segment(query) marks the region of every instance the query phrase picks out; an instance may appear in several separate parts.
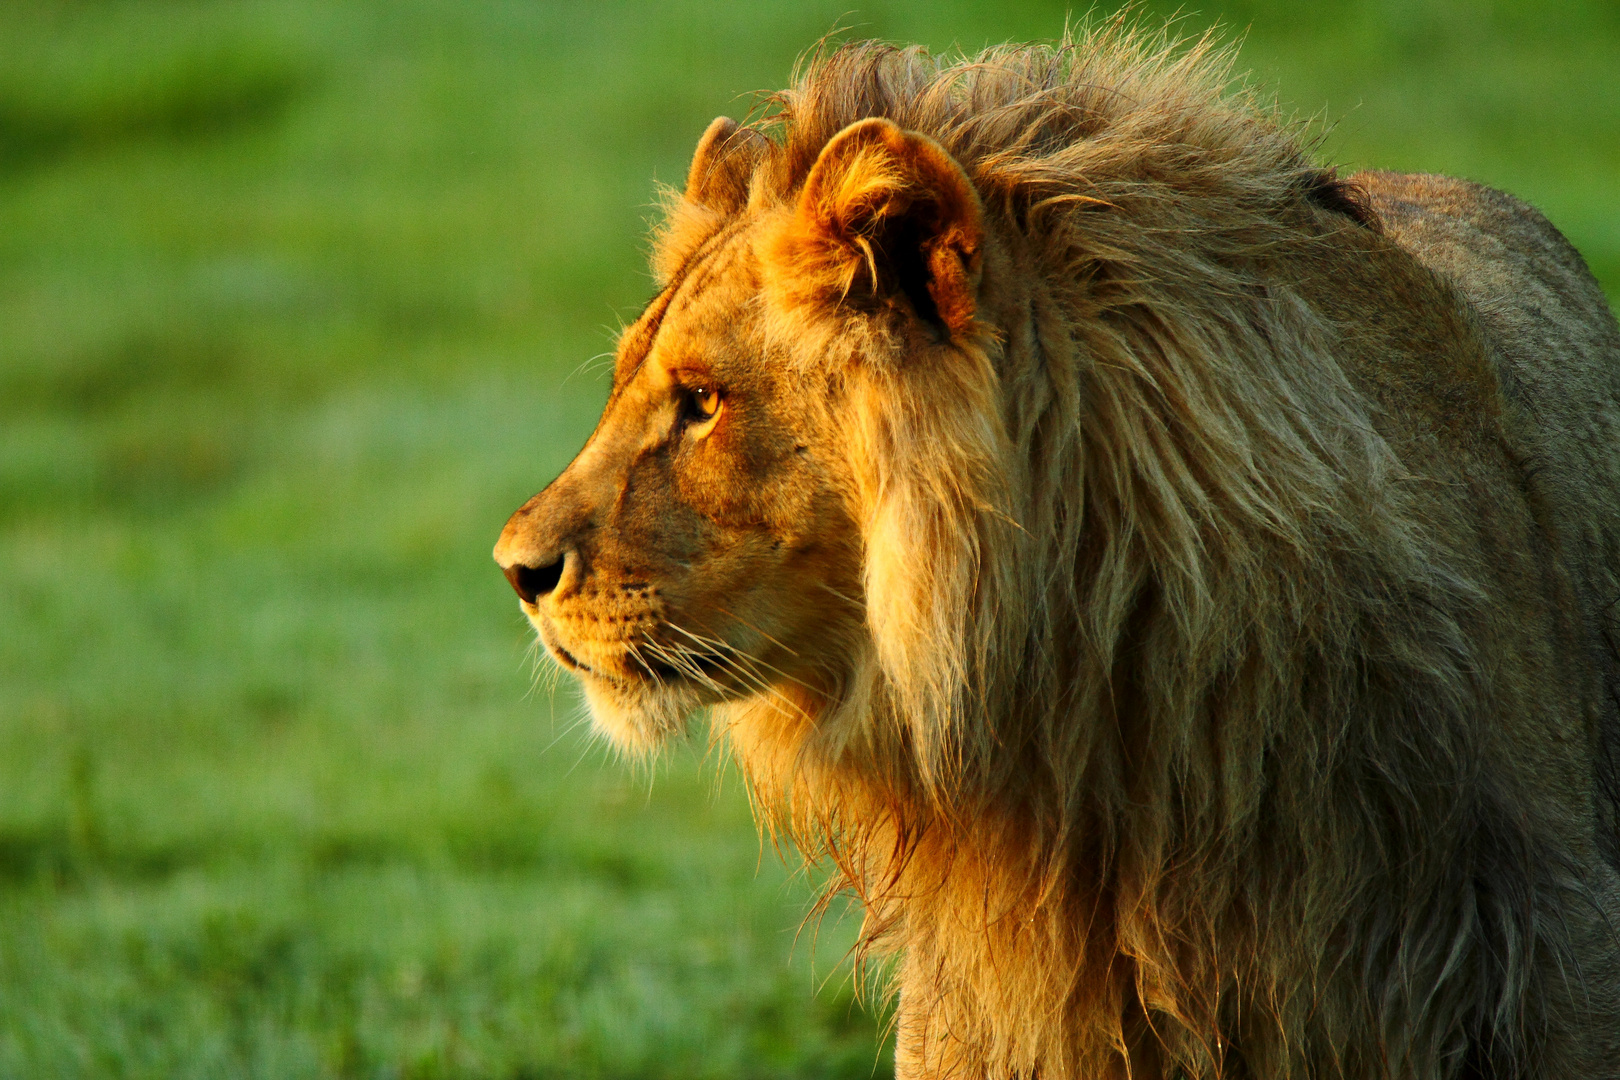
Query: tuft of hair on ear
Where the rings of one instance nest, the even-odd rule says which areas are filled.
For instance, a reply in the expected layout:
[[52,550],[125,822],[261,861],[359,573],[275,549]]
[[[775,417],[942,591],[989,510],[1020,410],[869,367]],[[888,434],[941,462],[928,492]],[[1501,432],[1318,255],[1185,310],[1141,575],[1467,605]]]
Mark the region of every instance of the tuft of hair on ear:
[[950,153],[928,136],[904,130],[885,118],[868,118],[849,125],[825,144],[804,182],[791,222],[779,238],[774,255],[785,264],[779,277],[799,292],[809,290],[842,303],[885,305],[904,299],[916,316],[955,338],[968,332],[976,312],[981,269],[982,207],[971,180]]
[[723,222],[746,208],[752,176],[771,145],[768,138],[755,129],[740,126],[732,118],[721,116],[711,122],[697,144],[682,192],[664,189],[664,222],[657,231],[652,258],[654,275],[660,283],[669,281],[686,261]]

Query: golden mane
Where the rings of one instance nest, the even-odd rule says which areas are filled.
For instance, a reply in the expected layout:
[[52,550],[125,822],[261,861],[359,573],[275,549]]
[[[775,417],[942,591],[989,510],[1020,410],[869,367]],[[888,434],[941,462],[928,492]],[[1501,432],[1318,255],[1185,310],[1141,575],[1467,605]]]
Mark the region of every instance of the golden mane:
[[[1364,192],[1309,162],[1294,134],[1228,88],[1230,55],[1203,41],[1184,49],[1115,26],[1056,45],[997,48],[957,63],[886,45],[850,45],[815,60],[769,114],[712,155],[713,182],[735,188],[736,214],[792,203],[828,141],[857,120],[882,116],[945,147],[970,177],[989,219],[1020,244],[1030,298],[1023,322],[967,334],[962,364],[929,372],[871,363],[848,367],[847,459],[854,467],[872,652],[837,696],[766,697],[716,710],[764,806],[811,853],[829,857],[868,908],[867,943],[904,952],[897,976],[907,1008],[928,1021],[901,1034],[904,1067],[926,1075],[1113,1075],[1123,1055],[1150,1075],[1266,1075],[1448,1075],[1465,1056],[1480,1070],[1517,1061],[1551,1021],[1537,1006],[1536,973],[1564,961],[1565,938],[1538,904],[1569,886],[1558,851],[1532,851],[1537,831],[1490,768],[1487,725],[1496,708],[1479,643],[1492,591],[1470,553],[1450,542],[1458,523],[1412,476],[1337,347],[1345,314],[1314,302],[1337,259],[1382,243]],[[884,343],[814,315],[810,302],[773,309],[774,339],[799,356],[884,355]],[[656,262],[671,276],[729,215],[689,200],[673,203]],[[1460,409],[1496,410],[1483,379],[1459,382]],[[1413,304],[1453,302],[1445,286],[1420,275]],[[1279,266],[1318,275],[1299,289],[1280,283]]]

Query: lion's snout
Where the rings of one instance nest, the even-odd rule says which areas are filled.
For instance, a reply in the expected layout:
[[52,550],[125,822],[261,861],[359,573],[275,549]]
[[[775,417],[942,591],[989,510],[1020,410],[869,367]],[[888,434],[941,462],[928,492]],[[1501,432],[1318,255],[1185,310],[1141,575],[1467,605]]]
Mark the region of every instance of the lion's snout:
[[508,520],[494,549],[494,557],[507,579],[524,603],[532,605],[558,588],[571,564],[578,562],[577,537],[585,517],[555,482],[544,491],[529,500]]

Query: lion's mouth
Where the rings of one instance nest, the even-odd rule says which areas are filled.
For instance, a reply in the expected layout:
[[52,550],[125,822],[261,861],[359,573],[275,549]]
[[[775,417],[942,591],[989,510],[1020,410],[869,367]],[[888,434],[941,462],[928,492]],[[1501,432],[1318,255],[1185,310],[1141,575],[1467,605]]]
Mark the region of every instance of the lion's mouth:
[[604,666],[600,660],[595,664],[584,661],[560,642],[557,634],[541,631],[542,642],[556,661],[572,674],[629,691],[635,686],[658,687],[694,686],[723,691],[741,681],[747,682],[747,668],[729,655],[715,648],[675,645],[652,638],[618,642],[619,647]]
[[716,654],[682,653],[678,660],[649,655],[643,650],[631,650],[623,673],[606,671],[582,661],[560,644],[553,642],[548,644],[556,659],[566,668],[575,674],[624,687],[637,683],[656,685],[691,683],[713,686],[730,670],[731,665],[722,657]]
[[549,643],[554,654],[565,666],[571,670],[595,675],[599,674],[593,668],[581,661],[559,644]]

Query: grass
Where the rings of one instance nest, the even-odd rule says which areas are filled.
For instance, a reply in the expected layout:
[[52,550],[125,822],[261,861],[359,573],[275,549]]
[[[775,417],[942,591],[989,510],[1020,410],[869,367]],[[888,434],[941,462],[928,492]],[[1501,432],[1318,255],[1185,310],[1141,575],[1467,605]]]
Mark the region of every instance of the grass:
[[[535,691],[528,633],[487,553],[506,515],[561,467],[587,434],[605,389],[596,357],[649,291],[640,249],[655,178],[674,182],[709,117],[747,112],[747,92],[784,83],[795,56],[840,20],[858,32],[945,47],[1058,34],[1062,4],[678,2],[648,7],[580,2],[15,0],[0,31],[0,1077],[868,1077],[889,1071],[882,1021],[839,965],[853,920],[797,934],[813,885],[759,842],[736,778],[696,740],[650,770],[625,769],[586,736],[570,691]],[[1214,5],[1182,21],[1193,32],[1219,16],[1248,33],[1241,63],[1296,111],[1331,121],[1322,153],[1333,162],[1459,172],[1531,197],[1581,246],[1613,296],[1620,283],[1614,177],[1620,157],[1620,18],[1610,4],[1319,3],[1274,2]]]

